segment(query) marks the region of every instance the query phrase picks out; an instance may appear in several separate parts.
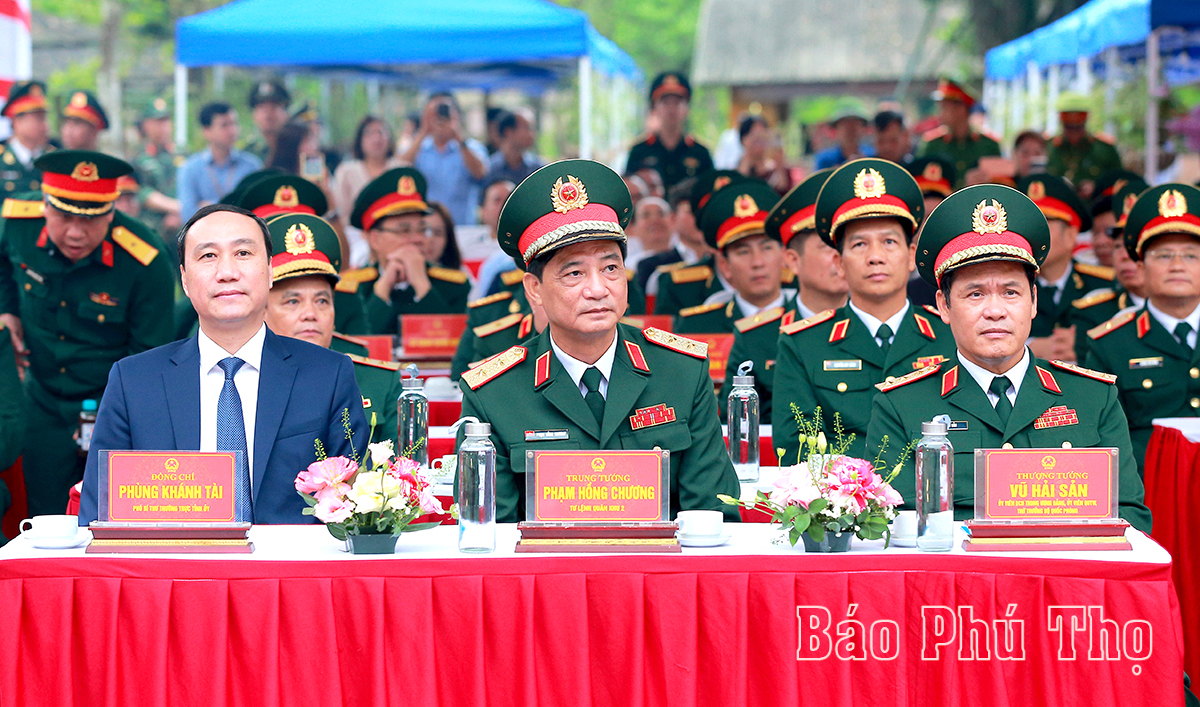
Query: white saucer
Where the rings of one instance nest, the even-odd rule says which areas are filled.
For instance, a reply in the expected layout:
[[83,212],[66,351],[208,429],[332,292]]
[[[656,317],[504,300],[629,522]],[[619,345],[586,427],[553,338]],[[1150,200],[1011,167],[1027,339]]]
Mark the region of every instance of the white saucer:
[[731,539],[732,535],[731,531],[726,530],[720,536],[700,536],[688,535],[677,531],[676,536],[682,546],[687,547],[714,547],[723,545]]
[[38,538],[32,535],[26,536],[28,541],[33,547],[41,549],[66,549],[75,548],[87,543],[89,539],[89,534],[81,531],[72,537],[60,538]]

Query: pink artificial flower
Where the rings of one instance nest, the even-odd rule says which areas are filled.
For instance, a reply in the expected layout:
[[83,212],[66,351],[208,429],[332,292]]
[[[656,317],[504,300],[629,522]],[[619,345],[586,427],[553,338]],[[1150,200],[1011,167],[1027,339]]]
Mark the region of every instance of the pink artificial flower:
[[352,516],[355,504],[347,499],[328,496],[319,501],[314,510],[316,517],[324,523],[340,523]]
[[358,466],[351,460],[341,455],[312,463],[305,471],[300,472],[295,481],[295,487],[300,492],[313,494],[318,501],[330,498],[343,498],[350,490],[350,486],[345,482],[357,472]]
[[885,484],[881,493],[876,497],[880,504],[886,507],[892,507],[900,505],[904,502],[902,495],[889,485]]
[[446,511],[441,502],[434,494],[432,487],[426,487],[420,491],[419,496],[415,505],[419,505],[423,513],[434,514],[444,514]]
[[798,505],[807,509],[810,503],[821,496],[820,490],[814,482],[806,464],[801,464],[786,468],[784,472],[774,483],[775,489],[771,495],[771,501],[782,506],[793,505]]
[[877,498],[883,487],[883,480],[874,470],[871,464],[865,460],[848,457],[839,457],[830,465],[826,478],[829,488],[830,498],[840,505],[849,506],[852,502],[859,512],[864,511],[870,499]]

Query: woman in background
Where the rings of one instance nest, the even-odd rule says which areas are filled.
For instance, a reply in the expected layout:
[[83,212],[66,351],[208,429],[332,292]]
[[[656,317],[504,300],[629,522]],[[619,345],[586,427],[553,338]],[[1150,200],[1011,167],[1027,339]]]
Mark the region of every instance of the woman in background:
[[355,200],[359,193],[366,185],[389,169],[403,165],[395,156],[395,142],[393,132],[388,124],[380,117],[369,115],[363,118],[356,130],[352,151],[353,159],[343,161],[334,173],[332,186],[333,200],[338,213],[338,219],[346,235],[350,248],[348,268],[353,269],[365,266],[370,258],[370,251],[365,238],[361,231],[351,226],[349,222]]

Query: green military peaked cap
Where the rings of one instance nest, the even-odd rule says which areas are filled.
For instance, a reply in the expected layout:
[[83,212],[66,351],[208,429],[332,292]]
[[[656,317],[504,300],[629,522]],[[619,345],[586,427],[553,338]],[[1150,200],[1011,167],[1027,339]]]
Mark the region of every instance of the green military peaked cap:
[[785,194],[768,213],[764,226],[767,235],[779,241],[786,247],[794,235],[805,230],[815,230],[815,212],[817,196],[834,169],[828,168],[811,174]]
[[632,215],[632,201],[627,187],[619,175],[604,164],[591,160],[573,159],[556,162],[542,167],[521,182],[508,197],[501,212],[498,227],[498,238],[501,248],[516,260],[527,264],[537,257],[567,245],[593,240],[614,240],[623,244],[627,241],[624,229]]
[[0,112],[0,116],[11,118],[27,112],[46,111],[48,106],[46,95],[46,85],[39,81],[28,81],[14,84],[4,105]]
[[1135,260],[1142,260],[1148,242],[1159,236],[1170,234],[1184,234],[1200,237],[1200,189],[1190,185],[1178,183],[1170,183],[1148,189],[1139,196],[1126,216],[1123,238],[1126,249]]
[[901,166],[890,161],[876,158],[863,158],[846,163],[834,171],[819,192],[816,208],[816,227],[822,239],[832,247],[837,248],[843,226],[850,221],[869,218],[896,218],[911,238],[924,216],[924,198],[914,178]]
[[1124,229],[1128,215],[1139,195],[1148,189],[1149,185],[1140,178],[1128,182],[1116,192],[1112,198],[1112,210],[1116,218],[1115,229]]
[[746,176],[734,170],[710,170],[698,175],[695,179],[689,198],[689,202],[695,220],[698,224],[702,217],[702,212],[708,201],[714,193],[729,183],[745,180]]
[[921,229],[916,257],[919,274],[928,282],[937,287],[946,273],[966,265],[995,260],[1018,262],[1038,270],[1048,254],[1050,235],[1046,219],[1035,203],[1021,192],[1002,185],[985,184],[965,188],[944,199],[932,212]]
[[118,179],[133,172],[133,167],[123,160],[103,153],[85,150],[57,150],[43,154],[34,161],[34,167],[43,172],[42,191],[49,203],[59,210],[79,216],[94,217],[110,213],[113,204],[119,196]]
[[139,121],[167,118],[171,117],[168,103],[166,99],[161,97],[157,97],[147,103],[143,109],[139,117]]
[[245,190],[252,184],[268,176],[283,174],[287,174],[282,169],[272,167],[262,169],[252,172],[241,179],[230,192],[222,196],[219,203],[233,205],[238,205]]
[[63,117],[81,120],[90,124],[98,130],[106,130],[109,126],[107,116],[96,96],[88,90],[77,90],[72,93],[67,105],[63,111]]
[[364,231],[369,230],[380,220],[387,217],[413,213],[424,214],[431,212],[425,199],[428,184],[421,172],[411,167],[402,167],[389,170],[368,184],[357,196],[350,220],[351,225]]
[[706,242],[713,248],[722,249],[740,240],[751,236],[765,235],[779,241],[779,235],[765,232],[765,222],[769,211],[779,200],[779,194],[764,181],[757,179],[746,179],[725,186],[715,192],[704,210],[701,226]]
[[328,210],[327,199],[321,189],[310,181],[300,176],[283,173],[263,175],[245,186],[233,203],[264,218],[281,213],[306,213],[316,215],[324,215]]
[[273,255],[271,261],[273,283],[286,279],[314,275],[326,276],[335,286],[340,278],[338,274],[341,265],[340,244],[336,232],[328,222],[318,216],[299,213],[281,213],[268,220],[268,229],[271,235]]
[[251,91],[248,100],[251,109],[262,103],[270,102],[280,104],[286,108],[291,102],[290,95],[284,86],[276,79],[257,82]]
[[1074,226],[1081,232],[1091,229],[1092,220],[1090,210],[1077,195],[1074,189],[1066,180],[1058,176],[1043,173],[1025,177],[1018,181],[1017,189],[1028,196],[1042,211],[1047,220],[1056,219],[1066,222]]
[[1106,171],[1094,181],[1093,193],[1094,197],[1112,196],[1128,183],[1135,181],[1144,181],[1141,175],[1124,169]]
[[684,74],[676,72],[664,72],[655,77],[650,86],[650,101],[652,106],[660,98],[666,95],[678,95],[689,101],[691,97],[690,83]]
[[938,154],[919,158],[903,165],[912,174],[923,195],[934,194],[944,197],[949,196],[953,191],[953,186],[957,177],[957,172],[953,163]]

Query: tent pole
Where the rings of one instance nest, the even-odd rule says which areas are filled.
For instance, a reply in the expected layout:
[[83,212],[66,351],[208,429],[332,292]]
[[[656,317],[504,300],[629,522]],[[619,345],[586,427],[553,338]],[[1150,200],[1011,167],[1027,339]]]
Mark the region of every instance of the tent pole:
[[578,82],[579,94],[579,158],[584,159],[592,159],[591,113],[592,107],[591,84],[591,61],[589,56],[585,55],[580,57],[578,65],[579,78]]
[[1104,99],[1105,132],[1111,135],[1116,135],[1116,126],[1114,114],[1117,90],[1120,84],[1118,73],[1120,71],[1118,51],[1117,47],[1111,47],[1105,50],[1104,58],[1105,62]]
[[1046,112],[1046,134],[1058,134],[1059,128],[1058,113],[1056,109],[1060,91],[1061,68],[1057,65],[1052,65],[1048,69]]
[[188,112],[187,99],[188,67],[180,64],[176,64],[174,73],[175,115],[174,119],[175,135],[175,145],[178,154],[182,154],[187,144],[187,118]]
[[1159,84],[1160,62],[1158,29],[1153,29],[1146,39],[1146,58],[1148,98],[1145,122],[1145,156],[1144,179],[1153,186],[1158,172],[1159,110],[1158,100],[1160,88]]

